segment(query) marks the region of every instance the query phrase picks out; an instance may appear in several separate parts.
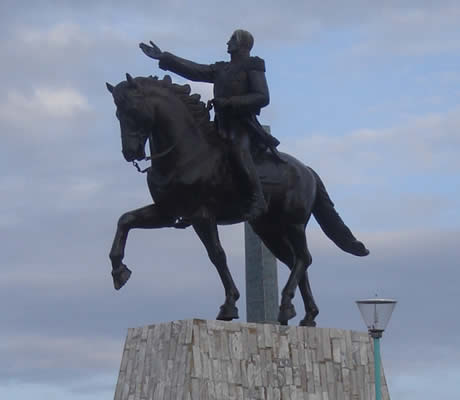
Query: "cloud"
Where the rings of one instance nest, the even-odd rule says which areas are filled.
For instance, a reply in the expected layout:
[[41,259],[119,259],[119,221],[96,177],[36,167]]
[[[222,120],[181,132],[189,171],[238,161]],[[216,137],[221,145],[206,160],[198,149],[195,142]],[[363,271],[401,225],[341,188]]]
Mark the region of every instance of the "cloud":
[[[449,388],[455,388],[457,384],[457,379],[460,374],[460,370],[456,364],[448,369],[444,367],[440,369],[439,359],[435,358],[423,370],[423,375],[431,378],[422,380],[416,375],[402,371],[397,375],[393,375],[389,383],[390,393],[398,393],[400,399],[434,398],[441,395],[445,398],[454,398],[456,394],[454,391],[450,392]],[[442,394],[433,382],[442,382],[444,390]]]
[[193,93],[197,93],[201,95],[201,101],[205,102],[205,103],[209,100],[213,99],[213,85],[208,83],[203,83],[197,82],[187,81],[188,84],[190,84],[192,90],[190,91]]
[[24,94],[14,90],[8,91],[6,100],[0,107],[0,117],[8,122],[21,123],[25,121],[36,120],[51,118],[70,118],[82,112],[90,110],[88,99],[77,90],[73,88],[55,88],[41,87],[33,90],[32,93]]
[[[411,396],[406,387],[433,377],[428,366],[436,363],[455,374],[458,321],[445,315],[456,315],[459,220],[456,181],[458,175],[459,121],[457,59],[452,49],[458,49],[458,5],[454,2],[402,1],[291,2],[288,9],[278,2],[250,3],[239,1],[231,3],[204,2],[189,7],[179,0],[169,5],[140,1],[134,6],[122,1],[43,2],[26,5],[6,0],[0,4],[2,65],[0,107],[0,129],[2,133],[0,192],[3,207],[0,211],[3,269],[0,285],[0,312],[3,324],[0,353],[1,394],[6,398],[52,397],[93,399],[112,397],[127,327],[193,317],[214,318],[225,295],[221,283],[200,242],[192,230],[133,230],[128,239],[126,262],[134,274],[122,291],[113,290],[108,256],[118,217],[124,212],[152,202],[143,176],[123,161],[113,102],[103,83],[121,81],[127,71],[134,75],[165,74],[139,51],[137,42],[152,39],[161,47],[201,63],[227,58],[224,44],[233,28],[247,28],[255,34],[257,55],[266,58],[271,74],[272,107],[266,111],[290,123],[293,129],[273,129],[283,142],[280,147],[307,161],[323,178],[340,214],[353,231],[371,250],[370,257],[358,258],[343,253],[311,222],[306,230],[314,261],[309,273],[319,309],[318,325],[364,330],[354,299],[376,293],[396,297],[399,302],[384,338],[383,357],[392,395]],[[243,297],[239,303],[241,319],[245,317],[242,225],[220,229],[231,271]],[[211,84],[189,83],[206,100],[212,97]],[[318,129],[310,130],[300,125],[308,113]],[[280,289],[287,279],[287,268],[279,265]],[[299,292],[295,298],[298,315],[293,325],[303,316]],[[302,128],[303,139],[289,135]],[[28,391],[7,392],[14,385]],[[392,103],[388,110],[381,107],[382,101]],[[404,375],[406,386],[395,378]],[[376,107],[370,114],[367,105]]]
[[370,33],[366,38],[354,48],[355,55],[364,54],[380,55],[392,53],[404,57],[433,55],[455,51],[460,48],[460,40],[457,27],[460,11],[458,4],[451,2],[445,2],[436,7],[430,7],[423,4],[406,7],[396,7],[387,9],[383,15],[375,15],[370,24],[365,23],[364,30]]
[[83,369],[109,372],[120,359],[119,354],[121,350],[119,341],[101,337],[72,337],[68,335],[64,337],[32,335],[15,335],[15,337],[2,337],[2,345],[0,345],[0,352],[3,360],[11,360],[7,367],[3,368],[2,375],[3,379],[21,376],[28,374],[46,376],[53,370],[59,370],[64,363],[68,372]]
[[460,163],[455,150],[460,146],[460,134],[458,130],[460,123],[460,106],[447,111],[410,117],[405,123],[386,129],[362,129],[350,132],[342,136],[329,136],[318,132],[311,135],[305,135],[305,139],[290,140],[284,142],[287,149],[302,159],[308,154],[312,166],[318,166],[318,172],[325,174],[336,183],[341,182],[345,176],[347,184],[369,183],[378,180],[390,180],[399,175],[425,174],[451,174],[460,171]]
[[20,385],[16,382],[0,386],[0,396],[5,399],[26,399],[33,398],[36,400],[65,399],[76,398],[79,400],[94,400],[109,399],[113,397],[117,375],[112,373],[112,375],[94,376],[86,378],[84,382],[79,382],[71,384],[64,388],[57,385],[40,383],[33,383],[29,384],[21,383]]
[[410,117],[403,123],[382,129],[359,129],[340,136],[332,136],[325,134],[306,135],[301,139],[285,139],[280,147],[303,160],[308,160],[308,164],[321,176],[338,211],[351,226],[366,230],[423,229],[428,226],[433,228],[441,226],[455,228],[458,224],[459,213],[452,183],[460,170],[460,162],[456,152],[460,145],[460,134],[457,127],[460,126],[459,106],[443,112]]
[[[107,227],[102,227],[81,246],[85,254],[69,244],[77,237],[68,233],[54,245],[62,248],[62,259],[35,252],[33,258],[51,261],[54,269],[34,263],[34,273],[29,272],[28,281],[15,282],[8,279],[9,274],[4,274],[1,303],[10,305],[1,310],[6,329],[3,333],[0,369],[5,380],[19,379],[23,382],[50,382],[48,377],[53,371],[53,382],[66,387],[72,376],[86,379],[89,370],[93,376],[118,370],[126,328],[162,321],[195,317],[213,318],[223,297],[223,291],[216,273],[199,241],[191,231],[160,230],[138,231],[130,236],[127,257],[134,272],[133,279],[118,293],[111,288],[108,260],[100,254],[109,238],[104,236]],[[307,229],[314,260],[310,270],[311,284],[321,313],[318,319],[319,327],[338,326],[347,329],[364,329],[352,299],[374,295],[374,289],[380,294],[398,298],[399,302],[385,338],[386,367],[396,376],[400,371],[416,374],[421,362],[417,353],[433,335],[441,335],[446,348],[456,343],[455,322],[442,323],[444,313],[454,313],[455,303],[449,300],[455,293],[457,232],[445,233],[435,231],[370,233],[355,232],[371,250],[370,257],[358,258],[343,253],[317,230]],[[244,319],[244,271],[241,250],[241,229],[221,230],[231,270],[243,296],[239,303],[240,315]],[[423,352],[427,358],[436,357],[445,365],[455,361],[455,355],[433,347]],[[287,268],[279,265],[280,290],[287,280]],[[296,306],[299,315],[293,324],[303,317],[301,301],[297,291]],[[437,292],[436,303],[427,301],[427,292]],[[436,313],[439,303],[443,304],[443,314]],[[428,316],[434,325],[427,326],[424,316]],[[425,285],[427,279],[435,282],[430,286]],[[412,344],[406,347],[409,336]],[[26,274],[30,266],[21,271]]]
[[18,30],[18,34],[23,44],[30,46],[45,46],[68,47],[74,46],[76,44],[80,45],[82,44],[89,45],[89,37],[87,32],[83,31],[79,25],[75,23],[65,22],[63,23],[59,23],[43,29],[34,29],[30,27],[26,27]]
[[[386,45],[386,47],[414,49],[421,43],[438,49],[443,47],[451,32],[455,34],[455,21],[458,14],[458,5],[451,1],[438,1],[435,6],[431,2],[410,0],[404,2],[390,1],[383,3],[371,3],[361,0],[354,0],[346,4],[336,1],[329,1],[318,3],[292,1],[289,8],[282,7],[277,1],[267,1],[262,8],[259,4],[236,1],[230,4],[218,4],[208,1],[203,2],[200,7],[184,7],[183,2],[170,2],[167,6],[144,1],[137,2],[135,7],[128,6],[122,2],[101,2],[61,3],[60,19],[64,21],[51,28],[42,29],[42,34],[25,28],[24,39],[30,41],[45,40],[58,46],[75,39],[80,40],[83,35],[78,25],[91,20],[91,26],[110,27],[114,22],[125,35],[154,35],[158,39],[168,40],[169,45],[184,43],[193,44],[215,43],[218,38],[226,38],[234,29],[242,27],[251,30],[256,36],[258,42],[282,43],[316,39],[326,32],[363,27],[370,45]],[[12,5],[5,10],[10,17],[4,22],[17,22],[28,17],[28,13],[35,15],[42,13],[53,16],[58,10],[54,9],[54,2],[43,2],[39,9],[32,7],[20,10]],[[385,33],[379,37],[379,30]],[[394,41],[395,36],[400,40]]]

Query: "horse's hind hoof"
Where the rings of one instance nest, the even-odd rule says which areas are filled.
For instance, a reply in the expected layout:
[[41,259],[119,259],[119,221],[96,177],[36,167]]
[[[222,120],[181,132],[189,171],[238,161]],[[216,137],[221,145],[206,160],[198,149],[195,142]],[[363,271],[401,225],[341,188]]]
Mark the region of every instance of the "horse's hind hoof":
[[238,309],[236,306],[232,305],[225,305],[225,304],[220,307],[220,311],[216,319],[218,320],[225,321],[230,321],[234,319],[238,319],[239,317],[238,313]]
[[119,290],[122,286],[123,287],[130,277],[132,272],[122,263],[121,264],[118,268],[112,270],[112,274],[114,286],[115,290]]
[[295,317],[296,313],[295,308],[293,304],[288,304],[290,305],[282,305],[280,306],[280,310],[278,316],[278,322],[282,325],[287,325],[289,320]]
[[317,325],[315,321],[308,318],[305,318],[300,321],[299,326],[306,327],[316,327],[316,325]]
[[300,321],[299,326],[310,327],[316,327],[316,324],[315,319],[318,315],[319,314],[319,310],[316,305],[310,308],[310,310],[304,318]]

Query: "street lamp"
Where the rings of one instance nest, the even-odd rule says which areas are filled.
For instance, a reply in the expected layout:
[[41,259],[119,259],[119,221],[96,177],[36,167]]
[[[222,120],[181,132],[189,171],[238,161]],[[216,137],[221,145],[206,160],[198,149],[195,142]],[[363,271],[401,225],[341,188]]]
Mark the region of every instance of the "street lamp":
[[365,299],[356,301],[365,323],[366,323],[370,335],[373,339],[374,343],[374,361],[375,383],[376,400],[381,400],[381,386],[380,375],[381,377],[380,368],[381,363],[380,356],[380,339],[388,323],[397,301],[390,299],[384,299],[374,298],[372,299]]

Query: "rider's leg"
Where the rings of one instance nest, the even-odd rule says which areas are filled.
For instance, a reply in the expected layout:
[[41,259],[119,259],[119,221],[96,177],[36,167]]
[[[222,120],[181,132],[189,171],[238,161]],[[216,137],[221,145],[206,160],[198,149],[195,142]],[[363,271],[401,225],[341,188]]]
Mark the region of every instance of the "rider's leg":
[[249,194],[249,206],[244,215],[244,219],[253,220],[265,212],[267,207],[264,197],[261,184],[250,152],[250,143],[249,136],[245,131],[234,132],[231,138],[230,152],[234,167],[246,187]]

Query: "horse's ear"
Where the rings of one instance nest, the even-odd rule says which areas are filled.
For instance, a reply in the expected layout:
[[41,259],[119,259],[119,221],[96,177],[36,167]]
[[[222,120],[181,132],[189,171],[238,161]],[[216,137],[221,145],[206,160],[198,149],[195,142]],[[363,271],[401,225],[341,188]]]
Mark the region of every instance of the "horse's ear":
[[163,81],[169,84],[173,83],[172,82],[172,80],[170,76],[169,75],[165,75],[163,79]]
[[130,86],[135,87],[137,87],[136,83],[132,77],[129,73],[126,73],[126,78]]
[[107,82],[106,81],[106,86],[109,92],[112,93],[113,93],[114,87],[114,86]]
[[158,80],[158,76],[153,76],[151,75],[148,77],[154,80]]

